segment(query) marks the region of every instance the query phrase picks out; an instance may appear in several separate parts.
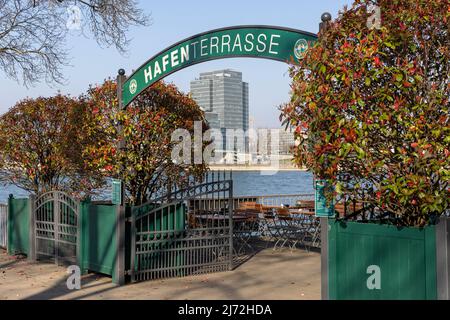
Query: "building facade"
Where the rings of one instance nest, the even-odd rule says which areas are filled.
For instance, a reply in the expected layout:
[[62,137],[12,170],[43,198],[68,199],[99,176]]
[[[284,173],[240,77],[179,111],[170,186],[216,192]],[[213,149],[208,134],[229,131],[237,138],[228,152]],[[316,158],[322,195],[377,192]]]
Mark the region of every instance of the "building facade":
[[[225,69],[216,71],[201,73],[198,79],[191,81],[190,86],[191,96],[205,112],[205,116],[211,128],[218,129],[223,133],[227,130],[242,130],[243,133],[247,132],[249,125],[249,90],[248,83],[242,81],[242,73],[229,69]],[[226,143],[226,134],[223,135],[223,149],[226,150],[230,148]],[[244,152],[248,150],[248,139],[245,139],[245,150],[234,150]]]
[[257,148],[257,153],[261,155],[263,154],[272,155],[292,155],[292,148],[296,147],[296,142],[292,128],[284,129],[286,128],[270,129],[260,128],[256,130],[257,134],[257,140],[256,144]]
[[[205,112],[205,116],[211,128],[220,130],[223,138],[223,143],[221,147],[224,151],[241,152],[248,152],[248,139],[245,135],[249,127],[249,94],[248,83],[242,81],[242,72],[228,69],[214,71],[201,73],[198,79],[191,81],[191,96]],[[237,138],[226,138],[236,134]],[[243,142],[238,138],[243,137]]]

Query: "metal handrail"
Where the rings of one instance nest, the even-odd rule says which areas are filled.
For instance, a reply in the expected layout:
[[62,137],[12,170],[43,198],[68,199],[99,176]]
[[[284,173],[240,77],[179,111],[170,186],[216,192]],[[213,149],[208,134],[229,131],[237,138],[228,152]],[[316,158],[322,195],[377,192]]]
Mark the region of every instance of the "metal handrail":
[[259,204],[268,205],[281,205],[285,204],[294,205],[294,201],[305,199],[311,200],[314,199],[314,194],[275,194],[277,195],[243,196],[236,196],[232,199],[239,204],[239,203],[249,201],[249,199],[254,200]]
[[314,196],[314,194],[310,193],[312,194],[280,194],[262,195],[255,196],[253,195],[243,195],[233,197],[236,198],[269,198],[274,197],[272,198],[279,197],[295,197],[299,196],[303,197],[310,196]]

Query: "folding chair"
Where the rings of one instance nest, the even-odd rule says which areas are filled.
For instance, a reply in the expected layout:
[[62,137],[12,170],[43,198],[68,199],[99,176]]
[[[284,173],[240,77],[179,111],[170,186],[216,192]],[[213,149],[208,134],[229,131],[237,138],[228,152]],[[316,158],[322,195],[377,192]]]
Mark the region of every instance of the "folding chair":
[[303,223],[304,233],[301,241],[307,251],[313,247],[318,247],[319,244],[320,246],[320,221],[316,217],[311,214],[305,214],[305,219]]
[[288,243],[291,250],[295,247],[300,239],[300,233],[301,229],[298,224],[298,220],[291,216],[289,209],[285,208],[277,208],[276,210],[277,220],[276,218],[277,223],[276,227],[274,228],[278,230],[277,236],[278,234],[278,238],[275,244],[273,250],[277,250],[276,249],[279,243],[282,243],[278,248],[283,248]]

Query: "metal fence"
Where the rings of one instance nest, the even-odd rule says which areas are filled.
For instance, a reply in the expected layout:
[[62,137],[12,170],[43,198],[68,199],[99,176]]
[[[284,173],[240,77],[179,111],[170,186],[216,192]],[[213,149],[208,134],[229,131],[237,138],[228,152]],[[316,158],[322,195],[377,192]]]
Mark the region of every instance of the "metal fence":
[[284,195],[275,195],[253,196],[244,196],[234,197],[234,207],[238,208],[240,203],[247,202],[255,202],[262,205],[267,206],[296,206],[298,201],[310,200],[314,200],[314,194],[286,194]]
[[7,247],[7,226],[8,206],[4,204],[0,204],[0,247],[5,248]]
[[[233,266],[232,215],[233,206],[232,197],[232,178],[222,174],[217,173],[205,177],[204,181],[184,189],[171,191],[170,202],[156,199],[137,207],[133,207],[131,217],[131,267],[130,274],[133,281],[140,281],[184,276],[230,270]],[[160,199],[168,198],[165,196]]]

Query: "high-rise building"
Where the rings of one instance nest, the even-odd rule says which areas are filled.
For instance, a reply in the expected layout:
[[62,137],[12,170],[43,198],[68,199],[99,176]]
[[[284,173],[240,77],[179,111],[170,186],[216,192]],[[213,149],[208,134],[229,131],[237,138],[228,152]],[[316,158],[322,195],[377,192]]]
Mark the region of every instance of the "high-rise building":
[[292,154],[292,148],[295,147],[296,143],[293,130],[292,128],[283,128],[273,129],[269,129],[261,128],[257,129],[258,148],[257,149],[258,154],[262,154],[273,155],[277,154],[282,155],[288,155]]
[[[242,81],[242,73],[229,69],[225,69],[216,71],[201,73],[198,79],[191,81],[190,87],[192,97],[204,111],[211,128],[219,129],[223,132],[230,129],[241,129],[245,134],[249,127],[249,92],[248,83]],[[248,150],[248,141],[246,138],[245,149]],[[240,150],[242,153],[246,150]],[[224,149],[226,148],[224,141]]]

